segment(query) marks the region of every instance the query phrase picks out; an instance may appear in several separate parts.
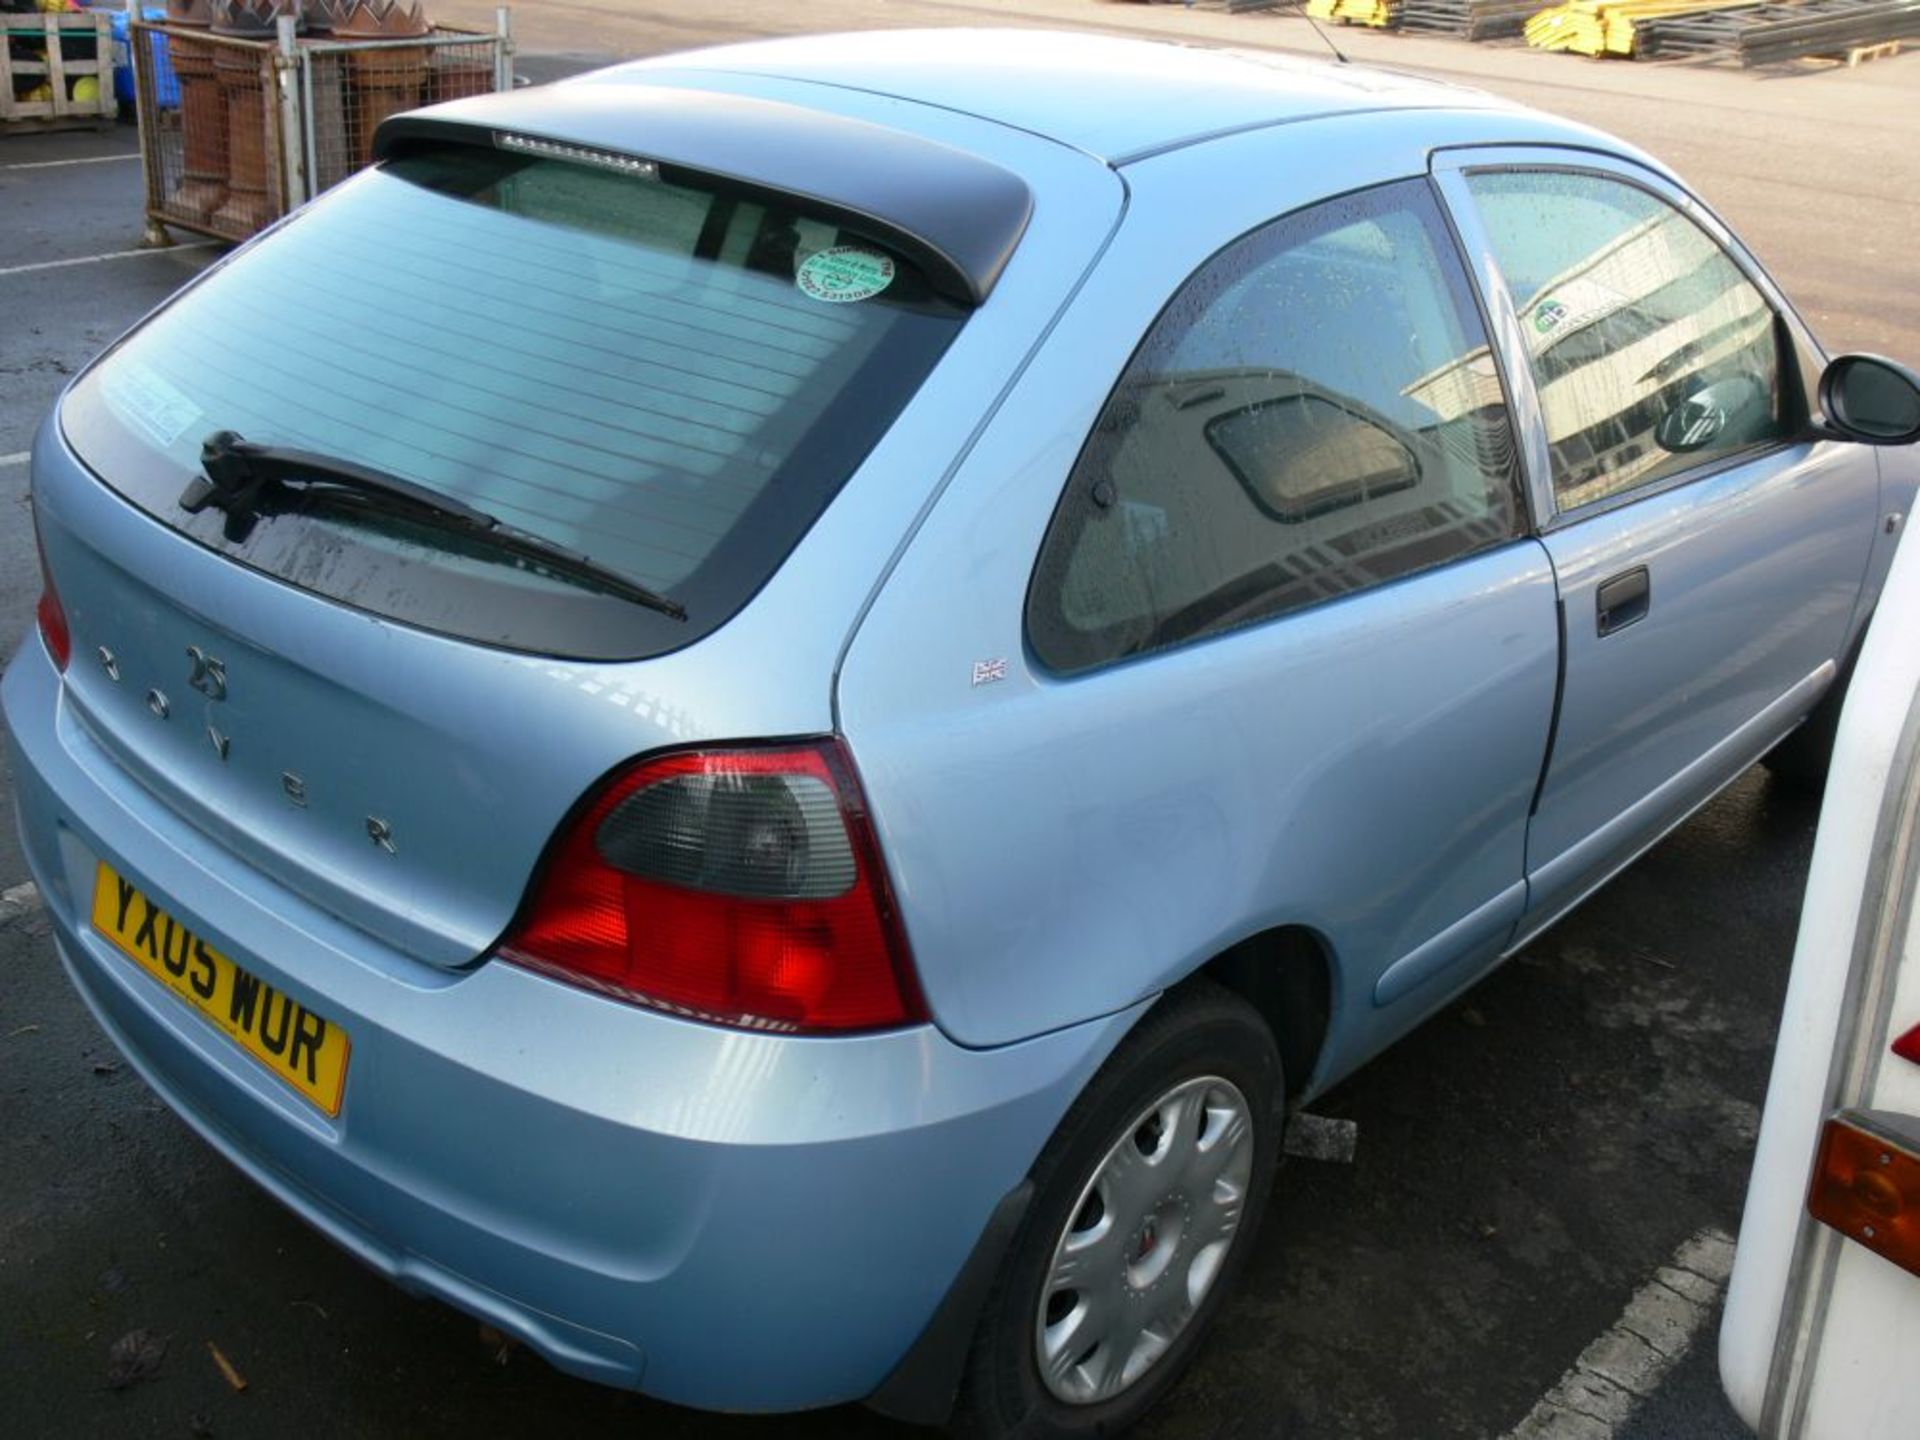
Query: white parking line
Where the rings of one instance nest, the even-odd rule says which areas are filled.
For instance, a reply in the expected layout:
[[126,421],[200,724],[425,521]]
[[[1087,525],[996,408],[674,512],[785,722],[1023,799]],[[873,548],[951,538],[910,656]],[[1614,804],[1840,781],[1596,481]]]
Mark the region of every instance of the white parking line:
[[1609,1440],[1644,1398],[1652,1394],[1668,1370],[1685,1354],[1709,1316],[1730,1272],[1735,1242],[1725,1232],[1709,1228],[1695,1235],[1634,1295],[1614,1325],[1585,1349],[1572,1367],[1503,1440]]
[[11,454],[0,456],[0,468],[28,463],[32,452],[18,452]]
[[139,152],[131,153],[35,162],[16,162],[0,165],[0,171],[33,170],[70,166],[139,160]]
[[0,277],[110,261],[216,247],[227,242],[209,240],[154,248],[139,248],[90,256],[78,257],[0,268]]

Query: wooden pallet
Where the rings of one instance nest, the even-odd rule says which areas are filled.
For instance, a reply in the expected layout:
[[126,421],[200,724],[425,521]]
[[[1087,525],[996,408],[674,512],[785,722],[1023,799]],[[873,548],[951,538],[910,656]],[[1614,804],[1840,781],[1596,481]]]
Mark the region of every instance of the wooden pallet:
[[1866,45],[1856,46],[1838,54],[1800,57],[1799,63],[1805,68],[1830,68],[1843,65],[1849,68],[1856,68],[1860,65],[1874,60],[1896,56],[1902,52],[1904,41],[1897,39]]
[[[82,127],[105,128],[113,124],[119,112],[113,86],[111,17],[105,11],[82,14],[0,14],[0,134]],[[98,96],[90,100],[72,100],[73,81],[88,75],[98,81]],[[15,40],[41,41],[46,59],[15,58]],[[71,41],[91,35],[95,46],[93,59],[81,59],[67,51]],[[21,97],[44,84],[53,92],[50,99],[27,100]]]
[[1854,68],[1863,63],[1882,58],[1890,58],[1902,52],[1902,42],[1896,39],[1870,45],[1854,47],[1846,51],[1845,60],[1848,68]]

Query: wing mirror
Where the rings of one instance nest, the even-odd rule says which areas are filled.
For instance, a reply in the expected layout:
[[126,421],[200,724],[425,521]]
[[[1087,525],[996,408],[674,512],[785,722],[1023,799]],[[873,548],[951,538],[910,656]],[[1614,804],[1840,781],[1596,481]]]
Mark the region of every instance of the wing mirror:
[[1841,355],[1829,363],[1820,379],[1818,397],[1827,432],[1838,438],[1876,445],[1902,445],[1920,440],[1920,374],[1887,358],[1863,354]]

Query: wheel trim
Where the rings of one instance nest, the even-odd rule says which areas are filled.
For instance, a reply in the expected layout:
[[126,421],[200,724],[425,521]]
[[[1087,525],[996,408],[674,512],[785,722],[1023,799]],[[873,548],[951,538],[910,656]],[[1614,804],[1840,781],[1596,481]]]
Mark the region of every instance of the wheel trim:
[[1203,1076],[1176,1083],[1138,1113],[1093,1169],[1056,1242],[1039,1298],[1034,1337],[1035,1360],[1045,1388],[1059,1401],[1083,1405],[1112,1399],[1137,1383],[1172,1347],[1215,1284],[1237,1234],[1252,1176],[1255,1134],[1248,1102],[1237,1086],[1219,1076]]

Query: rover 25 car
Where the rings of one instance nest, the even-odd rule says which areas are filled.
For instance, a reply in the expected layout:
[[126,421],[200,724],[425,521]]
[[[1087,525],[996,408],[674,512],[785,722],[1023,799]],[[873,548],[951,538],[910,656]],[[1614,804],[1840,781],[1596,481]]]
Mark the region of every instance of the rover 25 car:
[[1920,387],[1892,362],[1827,355],[1749,253],[1660,163],[1592,131],[1455,88],[1347,67],[1073,36],[942,33],[788,40],[678,55],[388,120],[374,166],[211,269],[78,376],[38,434],[31,465],[45,595],[3,689],[27,853],[74,985],[146,1080],[220,1152],[332,1239],[403,1285],[478,1315],[572,1373],[696,1406],[763,1412],[851,1401],[985,1435],[1112,1432],[1174,1381],[1249,1252],[1289,1114],[1484,975],[1762,756],[1806,776],[1919,481]]

